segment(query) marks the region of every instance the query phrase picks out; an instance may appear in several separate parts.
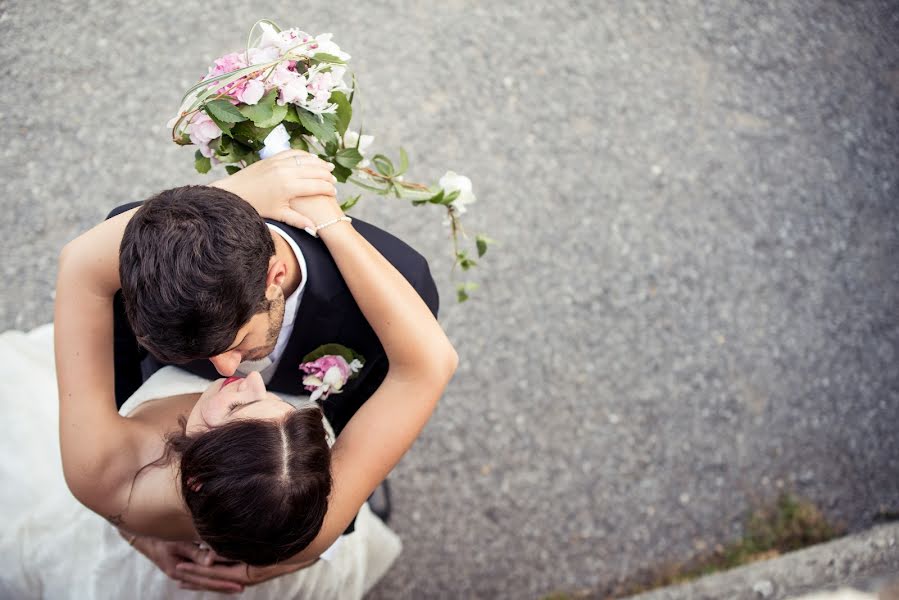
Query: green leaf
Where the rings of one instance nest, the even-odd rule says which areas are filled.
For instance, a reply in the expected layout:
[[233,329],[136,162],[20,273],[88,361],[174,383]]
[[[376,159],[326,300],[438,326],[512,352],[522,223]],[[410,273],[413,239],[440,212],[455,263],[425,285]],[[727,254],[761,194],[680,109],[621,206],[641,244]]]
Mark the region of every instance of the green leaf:
[[443,204],[444,199],[445,191],[441,189],[435,195],[430,198],[419,201],[422,203]]
[[260,123],[271,121],[278,91],[277,89],[272,89],[263,96],[256,105],[243,105],[238,108],[239,112],[247,119],[250,119],[256,125],[261,127]]
[[237,123],[246,120],[247,117],[242,114],[237,108],[228,101],[223,99],[218,99],[207,102],[205,106],[207,114],[217,122],[232,123]]
[[317,115],[297,106],[296,111],[298,116],[303,127],[318,139],[322,144],[326,144],[334,139],[336,128],[336,115],[328,113],[321,115],[321,121]]
[[348,362],[352,362],[352,360],[357,359],[364,363],[365,361],[364,357],[353,350],[340,344],[333,343],[323,345],[317,348],[302,358],[301,363],[310,362],[327,355],[337,355],[342,357]]
[[354,179],[350,182],[355,185],[364,189],[377,193],[381,195],[385,195],[389,190],[365,183],[359,179]]
[[233,126],[231,133],[231,137],[255,151],[261,150],[263,146],[263,142],[273,128],[261,128],[256,126],[250,121],[244,121]]
[[215,149],[217,158],[222,162],[229,163],[239,162],[240,158],[239,153],[240,151],[238,143],[236,146],[232,139],[227,135],[223,135],[216,141],[218,142]]
[[400,165],[396,175],[403,175],[407,170],[409,165],[408,156],[405,150],[401,146],[399,150],[400,158]]
[[309,146],[303,135],[303,131],[299,129],[295,129],[291,134],[290,139],[290,147],[294,149],[298,149],[309,152]]
[[337,178],[338,182],[345,183],[352,174],[352,170],[343,166],[339,164],[335,163],[335,167],[332,174]]
[[199,173],[203,174],[208,173],[211,169],[211,162],[210,158],[203,156],[199,149],[195,153],[195,168]]
[[459,265],[463,271],[467,271],[471,268],[477,265],[477,263],[475,260],[468,258],[466,251],[462,251],[457,254],[456,258]]
[[353,148],[346,148],[337,152],[335,158],[337,163],[349,169],[351,169],[364,159],[357,149]]
[[487,251],[489,245],[495,241],[482,235],[476,235],[476,243],[478,255],[479,258],[483,256]]
[[331,140],[324,144],[324,149],[326,154],[330,157],[334,157],[339,150],[340,145],[336,137],[331,139]]
[[357,195],[347,198],[340,206],[341,210],[345,212],[349,211],[353,207],[358,203],[362,196],[361,195]]
[[255,154],[252,148],[231,138],[231,154],[235,159],[233,162],[245,161],[249,155]]
[[232,175],[240,171],[241,167],[234,165],[226,165],[225,168],[229,175]]
[[336,118],[336,128],[341,137],[345,134],[352,118],[352,106],[346,96],[341,92],[333,92],[330,97],[330,102],[337,105]]
[[389,158],[382,154],[377,154],[372,158],[372,162],[378,172],[386,177],[391,177],[395,175],[395,170],[393,165]]
[[325,63],[340,64],[345,64],[347,62],[331,54],[325,53],[318,53],[312,56],[313,61],[314,60]]
[[469,299],[469,293],[477,289],[478,285],[474,283],[468,282],[457,284],[456,288],[457,290],[457,299],[459,303],[463,303]]
[[254,121],[255,125],[261,128],[276,127],[285,117],[288,111],[288,107],[285,105],[279,105],[275,104],[272,109],[272,116],[267,120]]
[[288,107],[288,109],[284,119],[285,122],[300,124],[300,120],[297,114],[295,106],[291,104],[287,105],[284,105]]
[[217,126],[225,133],[229,133],[234,124],[226,122],[220,120],[216,117],[211,114],[208,115]]

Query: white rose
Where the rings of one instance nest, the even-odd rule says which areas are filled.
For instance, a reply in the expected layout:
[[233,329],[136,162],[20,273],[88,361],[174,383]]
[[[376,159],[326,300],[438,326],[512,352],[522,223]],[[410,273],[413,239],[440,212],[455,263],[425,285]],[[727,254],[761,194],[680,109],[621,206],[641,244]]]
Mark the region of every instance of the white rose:
[[263,48],[252,48],[248,50],[249,65],[255,65],[272,62],[276,60],[281,56],[278,48],[274,46],[270,46]]
[[270,24],[261,22],[260,27],[262,30],[262,35],[259,42],[259,48],[265,48],[275,46],[277,46],[281,39],[280,33]]
[[307,80],[303,75],[298,75],[280,86],[280,97],[281,103],[298,103],[305,102],[308,94],[307,85]]
[[460,215],[466,213],[466,205],[476,202],[476,198],[472,191],[472,184],[469,178],[451,171],[447,171],[439,180],[438,184],[448,195],[452,192],[458,191],[459,195],[451,204],[452,208],[456,210]]
[[305,32],[297,28],[292,28],[281,32],[277,44],[283,53],[292,49],[296,52],[307,54],[308,50],[305,46],[296,48],[301,44],[311,41],[311,36]]
[[333,366],[328,369],[323,378],[323,384],[331,388],[336,391],[340,391],[344,384],[343,374],[340,368],[336,366]]
[[266,137],[264,141],[264,147],[259,151],[260,158],[265,159],[290,148],[290,135],[282,123],[273,129]]
[[351,57],[348,53],[341,51],[337,44],[331,41],[333,34],[329,33],[325,33],[315,37],[315,41],[318,46],[313,52],[313,54],[324,53],[334,56],[344,61],[348,61]]
[[358,150],[363,157],[367,155],[368,148],[370,147],[374,139],[374,136],[368,135],[362,135],[361,140],[358,132],[351,130],[347,130],[344,135],[343,141],[346,148],[355,148],[358,142]]

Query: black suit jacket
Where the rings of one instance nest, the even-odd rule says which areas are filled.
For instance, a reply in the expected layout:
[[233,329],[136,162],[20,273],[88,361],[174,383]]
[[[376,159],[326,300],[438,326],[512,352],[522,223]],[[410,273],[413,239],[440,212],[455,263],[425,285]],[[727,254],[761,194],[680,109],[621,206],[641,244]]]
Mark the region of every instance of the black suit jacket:
[[[319,401],[327,418],[338,435],[361,405],[372,395],[386,375],[388,362],[382,346],[354,300],[333,259],[321,240],[281,222],[269,221],[288,234],[297,244],[304,256],[307,269],[306,287],[295,318],[293,331],[267,389],[276,393],[304,394],[299,363],[304,356],[323,344],[337,343],[352,349],[365,357],[365,364],[358,376],[350,381],[341,393]],[[126,318],[120,290],[114,302],[116,403],[120,407],[146,378],[164,365],[139,346]],[[361,220],[353,219],[353,225],[412,285],[436,316],[439,305],[437,290],[425,258],[396,237]],[[209,360],[203,359],[178,366],[210,380],[220,377]],[[117,207],[109,214],[108,218],[139,206],[141,201]]]

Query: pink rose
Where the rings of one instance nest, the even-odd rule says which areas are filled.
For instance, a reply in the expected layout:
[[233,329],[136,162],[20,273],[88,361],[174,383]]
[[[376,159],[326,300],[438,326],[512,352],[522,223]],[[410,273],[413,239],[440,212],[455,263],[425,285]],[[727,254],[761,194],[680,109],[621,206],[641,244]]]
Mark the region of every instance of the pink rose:
[[238,96],[239,101],[249,105],[256,105],[265,93],[265,87],[263,83],[254,79],[247,82],[243,89]]
[[301,364],[300,369],[307,374],[303,379],[303,384],[306,390],[312,392],[310,399],[314,401],[320,398],[326,399],[332,393],[340,393],[348,380],[363,367],[362,362],[355,359],[349,363],[340,355],[326,355],[315,360]]
[[201,147],[208,146],[209,142],[219,137],[222,132],[214,122],[206,113],[201,111],[195,114],[189,125],[187,126],[186,130],[193,144]]
[[218,75],[231,72],[243,68],[247,66],[244,55],[240,53],[230,53],[219,58],[214,61],[213,66],[210,70],[210,75]]

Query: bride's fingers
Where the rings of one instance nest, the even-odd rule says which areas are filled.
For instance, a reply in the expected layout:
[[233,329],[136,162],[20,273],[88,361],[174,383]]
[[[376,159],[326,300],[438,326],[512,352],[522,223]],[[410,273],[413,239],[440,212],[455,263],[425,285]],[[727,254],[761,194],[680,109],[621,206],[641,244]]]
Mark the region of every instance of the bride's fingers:
[[191,577],[190,579],[186,579],[179,581],[179,587],[183,589],[206,591],[213,591],[223,593],[239,593],[243,591],[244,587],[237,584],[200,577]]
[[314,154],[300,150],[291,149],[284,151],[273,156],[270,160],[277,161],[296,166],[314,165],[332,169],[334,168],[333,164],[320,158]]
[[279,210],[275,216],[276,220],[280,221],[298,229],[304,229],[307,227],[315,227],[315,222],[310,218],[288,207],[284,207]]
[[326,196],[335,197],[337,193],[335,183],[329,180],[325,181],[320,179],[296,179],[287,182],[287,195],[292,198],[315,196]]
[[286,166],[289,170],[285,176],[295,179],[317,179],[333,183],[337,180],[330,170],[318,165],[307,165],[299,168]]
[[240,585],[248,583],[247,576],[247,566],[243,563],[239,563],[232,565],[215,565],[207,567],[191,563],[180,563],[175,567],[180,579],[195,582],[201,579],[220,583],[223,582],[228,582],[232,585]]
[[226,564],[232,564],[240,562],[236,560],[230,559],[217,554],[214,550],[210,549],[205,557],[203,561],[194,561],[205,566],[209,566],[215,563]]

